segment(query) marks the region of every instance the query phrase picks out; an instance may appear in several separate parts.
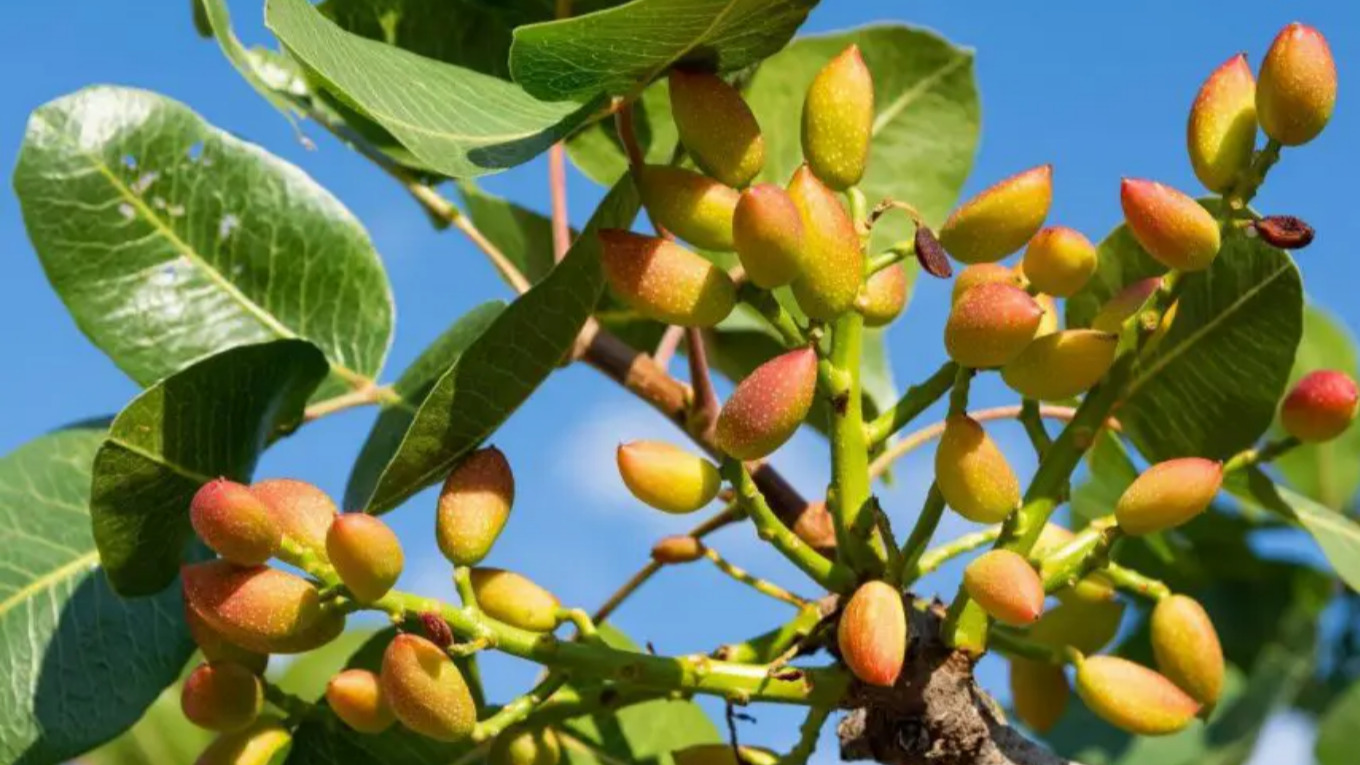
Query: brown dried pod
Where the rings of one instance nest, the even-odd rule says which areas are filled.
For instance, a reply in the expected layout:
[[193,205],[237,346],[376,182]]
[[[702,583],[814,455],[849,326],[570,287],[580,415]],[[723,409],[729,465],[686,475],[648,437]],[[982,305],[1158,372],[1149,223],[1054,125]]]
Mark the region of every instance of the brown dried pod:
[[914,251],[919,264],[925,272],[938,278],[950,278],[954,273],[945,250],[935,233],[926,225],[918,223],[915,230],[914,239]]
[[1293,250],[1305,248],[1313,241],[1316,232],[1310,225],[1298,217],[1289,215],[1273,215],[1253,222],[1253,227],[1262,241],[1280,249]]

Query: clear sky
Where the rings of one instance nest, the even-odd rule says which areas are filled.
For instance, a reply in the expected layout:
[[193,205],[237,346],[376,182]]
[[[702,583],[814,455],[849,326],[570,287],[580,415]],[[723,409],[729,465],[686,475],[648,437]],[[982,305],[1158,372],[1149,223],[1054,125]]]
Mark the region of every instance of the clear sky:
[[[1193,192],[1197,187],[1183,149],[1186,110],[1202,80],[1218,63],[1243,50],[1255,66],[1278,28],[1296,18],[1319,27],[1330,39],[1340,72],[1341,96],[1332,124],[1312,146],[1287,153],[1257,200],[1261,210],[1301,215],[1318,229],[1317,242],[1299,257],[1311,297],[1360,327],[1359,267],[1352,251],[1360,233],[1351,192],[1360,171],[1360,156],[1354,150],[1360,107],[1350,85],[1360,68],[1360,5],[1332,0],[1307,2],[971,3],[824,0],[804,29],[812,33],[885,20],[927,26],[976,51],[984,136],[965,194],[1044,161],[1055,164],[1054,221],[1076,227],[1098,240],[1119,220],[1118,179],[1125,175],[1154,178]],[[0,162],[12,168],[30,110],[88,84],[111,83],[149,88],[183,101],[214,123],[297,163],[335,193],[366,225],[386,265],[397,300],[398,324],[387,380],[399,373],[450,321],[479,301],[508,292],[473,248],[453,232],[435,233],[407,196],[366,163],[315,130],[316,151],[304,150],[289,126],[238,77],[212,43],[196,38],[185,0],[10,2],[0,33],[0,58],[8,75],[0,93]],[[558,372],[493,440],[509,455],[519,481],[519,503],[491,562],[518,569],[551,586],[567,603],[594,606],[640,564],[655,537],[693,525],[693,519],[670,519],[630,501],[613,470],[613,447],[623,439],[672,436],[666,424],[587,368]],[[7,188],[0,200],[0,345],[10,370],[0,378],[0,453],[67,421],[118,411],[137,389],[81,335],[48,285],[23,230],[17,204]],[[770,627],[788,608],[758,598],[699,564],[664,573],[618,616],[621,627],[665,653],[705,650]],[[262,462],[258,475],[304,477],[339,496],[373,413],[360,411],[329,418],[274,448]],[[924,283],[891,340],[899,384],[919,380],[944,358],[939,339],[948,284]],[[389,517],[408,542],[407,587],[452,598],[448,575],[431,542],[433,495],[428,491]],[[739,563],[797,587],[798,574],[755,543],[750,529],[738,527],[715,536],[714,546]],[[908,528],[929,479],[929,456],[906,461],[900,482],[881,494],[899,529]],[[777,458],[807,494],[817,490],[828,474],[820,439],[802,435]],[[487,181],[489,189],[546,210],[545,163],[541,160]],[[1310,743],[1297,719],[1273,724],[1257,763],[1307,761]],[[760,724],[743,726],[744,739],[787,746],[798,718],[789,713],[756,709]],[[502,698],[527,686],[533,670],[504,659],[488,664],[492,695]],[[240,35],[251,43],[267,41],[258,0],[232,2]],[[583,222],[601,192],[575,172],[570,183],[572,219]],[[926,583],[947,595],[959,575],[953,569]],[[1033,468],[1025,449],[1014,449],[1016,469],[1024,476]],[[999,692],[1005,684],[995,664],[982,673]],[[1020,446],[1019,430],[1002,427],[999,436]],[[988,383],[979,400],[989,404],[999,392]],[[821,758],[834,761],[827,738]]]

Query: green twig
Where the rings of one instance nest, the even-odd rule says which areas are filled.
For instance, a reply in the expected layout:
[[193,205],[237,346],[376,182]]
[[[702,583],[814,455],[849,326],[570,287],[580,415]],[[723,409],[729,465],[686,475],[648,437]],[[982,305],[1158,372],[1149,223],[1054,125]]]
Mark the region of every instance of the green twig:
[[1047,451],[1052,445],[1052,440],[1043,422],[1039,402],[1033,399],[1027,398],[1023,400],[1019,419],[1023,426],[1039,459],[1042,460]]
[[712,654],[714,658],[745,664],[768,664],[811,635],[823,618],[820,606],[814,603],[803,607],[794,618],[777,628],[740,643],[723,645]]
[[1001,652],[1009,656],[1033,660],[1056,665],[1062,665],[1068,662],[1069,657],[1064,650],[1027,639],[1010,628],[998,626],[991,631],[992,645]]
[[750,282],[744,282],[738,291],[739,299],[749,305],[761,315],[780,336],[786,347],[791,348],[805,346],[808,341],[805,333],[794,318],[778,301],[770,292],[761,289]]
[[932,483],[909,538],[901,548],[901,567],[896,580],[904,586],[918,580],[923,573],[919,568],[928,545],[936,530],[945,510],[945,500],[936,483]]
[[809,709],[806,717],[800,728],[800,734],[799,741],[792,750],[778,760],[778,765],[805,765],[815,750],[820,733],[832,711],[832,706],[814,706]]
[[800,607],[807,605],[808,601],[767,580],[757,577],[723,558],[717,551],[709,547],[704,550],[705,557],[716,565],[727,576],[750,587],[763,595]]
[[951,361],[944,364],[929,378],[918,385],[910,387],[906,392],[890,409],[865,425],[866,440],[871,448],[879,446],[895,433],[903,428],[947,393],[953,384],[957,373],[958,365]]
[[542,704],[564,685],[567,679],[564,674],[552,673],[527,694],[510,701],[489,718],[477,723],[473,730],[471,738],[474,743],[489,741],[508,728],[523,721]]
[[951,559],[993,543],[1000,535],[1002,527],[996,526],[990,528],[964,535],[924,553],[914,568],[914,577],[909,572],[907,581],[913,581],[934,571]]
[[831,423],[830,428],[832,480],[827,497],[835,527],[838,550],[848,564],[857,571],[873,576],[881,574],[886,561],[886,545],[876,532],[870,500],[870,483],[868,469],[868,448],[863,421],[860,377],[863,330],[863,316],[851,310],[836,320],[833,330],[830,363],[833,369],[833,379],[830,393]]

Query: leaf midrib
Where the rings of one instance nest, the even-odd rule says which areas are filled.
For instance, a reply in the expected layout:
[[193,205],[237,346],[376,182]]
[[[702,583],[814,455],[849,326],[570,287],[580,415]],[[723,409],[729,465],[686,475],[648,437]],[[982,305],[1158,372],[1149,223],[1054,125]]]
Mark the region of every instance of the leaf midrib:
[[67,580],[74,571],[86,569],[93,564],[98,562],[99,558],[97,550],[91,550],[33,580],[0,603],[0,619],[19,604],[28,601],[35,595],[53,587],[59,583]]
[[972,56],[965,52],[960,52],[942,66],[935,70],[926,77],[919,80],[910,88],[904,91],[887,106],[875,119],[871,128],[871,137],[875,136],[921,95],[925,93],[958,68],[972,59]]

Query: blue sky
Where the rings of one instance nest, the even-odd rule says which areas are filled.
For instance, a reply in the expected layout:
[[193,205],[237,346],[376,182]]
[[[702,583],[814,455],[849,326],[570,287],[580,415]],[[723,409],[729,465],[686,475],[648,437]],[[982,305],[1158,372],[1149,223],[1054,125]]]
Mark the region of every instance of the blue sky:
[[[1318,229],[1317,242],[1298,258],[1312,297],[1354,327],[1360,325],[1360,305],[1353,298],[1360,269],[1348,245],[1360,239],[1350,191],[1360,169],[1360,155],[1348,148],[1356,139],[1360,101],[1349,98],[1351,77],[1360,67],[1360,6],[1340,2],[966,3],[828,0],[813,14],[804,31],[836,30],[879,20],[928,26],[976,50],[984,130],[968,194],[1020,169],[1048,161],[1056,165],[1053,221],[1076,227],[1097,240],[1117,222],[1119,176],[1151,177],[1191,191],[1197,188],[1183,149],[1185,112],[1202,79],[1218,64],[1242,50],[1255,66],[1277,29],[1296,18],[1319,27],[1330,39],[1340,69],[1341,99],[1331,125],[1313,145],[1287,153],[1258,199],[1261,210],[1299,214]],[[335,193],[366,224],[387,268],[398,303],[398,328],[389,363],[392,378],[458,314],[490,296],[507,296],[505,288],[474,249],[453,233],[436,234],[409,198],[370,166],[315,130],[316,151],[305,150],[287,124],[240,80],[212,44],[195,37],[184,1],[13,3],[0,30],[0,56],[9,74],[0,95],[0,162],[12,168],[28,113],[43,102],[93,83],[142,86],[184,101],[211,121],[297,163]],[[569,369],[555,375],[494,439],[509,456],[519,478],[519,497],[511,523],[492,559],[547,583],[568,603],[594,606],[640,564],[656,536],[690,526],[694,520],[663,517],[629,500],[613,470],[613,447],[622,439],[672,436],[667,424],[587,369]],[[101,353],[85,341],[44,279],[11,193],[0,193],[0,343],[11,370],[0,378],[0,453],[65,422],[117,411],[137,390]],[[617,617],[621,627],[666,653],[701,650],[757,632],[788,614],[785,606],[761,600],[698,564],[663,574]],[[258,475],[303,477],[340,496],[351,463],[373,417],[362,410],[328,418],[276,447],[264,460]],[[898,382],[919,380],[944,358],[936,338],[942,328],[948,284],[923,283],[892,341]],[[427,491],[390,518],[409,545],[406,585],[433,594],[452,595],[431,541],[433,498]],[[736,528],[715,536],[715,547],[753,570],[799,587],[798,574],[756,543],[748,528]],[[908,527],[929,478],[929,455],[906,461],[900,482],[882,495],[900,530]],[[819,439],[802,435],[777,458],[808,494],[824,483],[826,467]],[[487,181],[488,188],[543,210],[547,207],[542,160]],[[1275,723],[1257,762],[1307,761],[1307,731],[1294,719]],[[762,709],[742,733],[751,741],[788,745],[796,716]],[[504,697],[527,684],[533,669],[504,659],[488,664],[493,695]],[[246,42],[266,41],[257,0],[231,4]],[[573,172],[570,186],[573,220],[583,222],[601,191]],[[1001,401],[997,387],[986,382],[979,393],[982,404]],[[1025,449],[1012,449],[1021,476],[1033,469]],[[957,569],[928,583],[951,592]],[[1000,426],[997,437],[1019,445],[1020,430]],[[985,666],[983,676],[999,689],[996,666]]]

